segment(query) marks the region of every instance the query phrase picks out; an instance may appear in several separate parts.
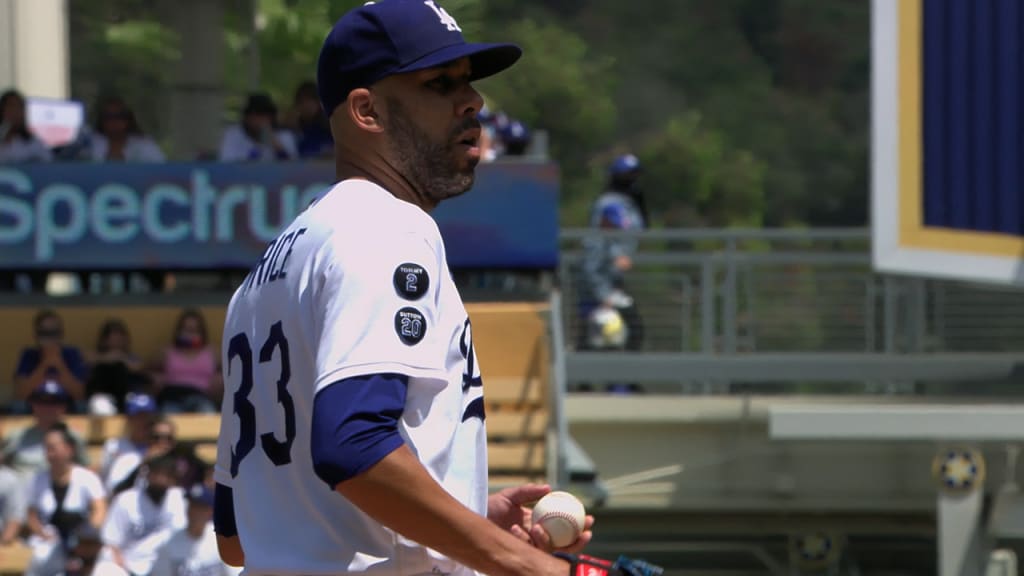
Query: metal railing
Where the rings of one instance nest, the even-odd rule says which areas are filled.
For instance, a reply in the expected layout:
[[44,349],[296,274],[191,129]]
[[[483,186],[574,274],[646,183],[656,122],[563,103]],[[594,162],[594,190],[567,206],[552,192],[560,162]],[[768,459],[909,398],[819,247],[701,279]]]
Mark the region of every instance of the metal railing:
[[[877,274],[871,267],[870,232],[862,229],[773,230],[661,230],[638,233],[601,232],[611,237],[628,237],[639,242],[633,267],[626,277],[626,290],[634,299],[646,333],[640,352],[616,355],[618,359],[642,370],[641,359],[669,353],[670,363],[660,370],[663,374],[701,359],[705,369],[686,369],[728,380],[730,374],[757,372],[759,357],[782,367],[789,359],[807,366],[807,380],[830,381],[830,359],[843,369],[842,381],[863,382],[884,377],[891,370],[877,356],[899,355],[904,363],[891,369],[892,380],[914,379],[914,369],[905,365],[910,358],[925,364],[940,355],[955,365],[958,354],[971,354],[968,362],[998,360],[986,374],[998,380],[1008,377],[1024,354],[1024,290],[985,284]],[[581,370],[591,376],[608,357],[589,364],[593,370],[582,369],[595,353],[576,351],[578,338],[586,320],[580,312],[582,241],[595,231],[571,228],[562,233],[562,259],[559,278],[562,295],[569,381],[577,380]],[[844,375],[869,357],[875,359],[864,378]],[[765,381],[786,380],[766,364]],[[747,362],[746,367],[731,368],[739,358]],[[936,370],[921,367],[923,372],[937,377]]]

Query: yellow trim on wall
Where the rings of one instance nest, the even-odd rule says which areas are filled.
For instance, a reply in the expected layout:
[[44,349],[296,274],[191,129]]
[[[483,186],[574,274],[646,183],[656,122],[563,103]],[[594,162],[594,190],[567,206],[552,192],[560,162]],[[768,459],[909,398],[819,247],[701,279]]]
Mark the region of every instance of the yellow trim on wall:
[[923,9],[922,0],[899,0],[899,127],[899,228],[899,243],[902,248],[916,248],[943,251],[978,253],[985,255],[1021,257],[1024,253],[1024,238],[1007,234],[954,230],[924,226],[923,202],[922,51],[923,40],[922,27]]

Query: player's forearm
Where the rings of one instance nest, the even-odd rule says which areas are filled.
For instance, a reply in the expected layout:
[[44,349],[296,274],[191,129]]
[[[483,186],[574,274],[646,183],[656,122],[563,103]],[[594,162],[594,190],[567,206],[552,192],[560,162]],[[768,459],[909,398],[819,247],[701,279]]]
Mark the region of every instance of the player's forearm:
[[541,552],[494,525],[487,518],[468,509],[441,488],[430,476],[408,448],[403,445],[363,473],[338,485],[337,491],[374,519],[406,537],[435,550],[475,570],[494,576],[531,575],[567,575],[568,563]]

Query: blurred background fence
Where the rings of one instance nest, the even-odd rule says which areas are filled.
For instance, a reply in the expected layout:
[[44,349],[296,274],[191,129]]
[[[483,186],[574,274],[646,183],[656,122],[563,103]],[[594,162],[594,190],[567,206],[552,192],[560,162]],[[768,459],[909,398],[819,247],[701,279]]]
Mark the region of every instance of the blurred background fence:
[[[605,233],[637,239],[639,247],[625,290],[634,297],[645,327],[645,340],[638,356],[669,353],[721,358],[764,357],[773,354],[800,354],[802,360],[844,359],[835,368],[849,372],[849,381],[861,383],[874,377],[858,377],[857,362],[898,357],[931,361],[933,371],[942,361],[997,359],[1005,367],[1004,359],[1024,350],[1024,291],[994,285],[877,274],[872,271],[868,229],[818,229],[810,230],[661,230],[629,234]],[[567,348],[574,348],[578,331],[586,327],[578,306],[581,283],[582,240],[595,231],[569,228],[562,232],[560,273]],[[883,380],[917,380],[912,369]],[[765,381],[787,380],[766,374]]]

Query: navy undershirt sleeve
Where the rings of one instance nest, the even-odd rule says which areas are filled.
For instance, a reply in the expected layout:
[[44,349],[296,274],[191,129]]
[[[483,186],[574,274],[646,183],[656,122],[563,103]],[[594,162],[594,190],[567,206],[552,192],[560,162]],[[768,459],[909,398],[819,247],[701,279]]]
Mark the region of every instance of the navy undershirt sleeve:
[[340,483],[358,475],[374,465],[403,444],[403,440],[398,431],[398,422],[404,410],[409,377],[397,374],[376,374],[344,379],[329,385],[317,393],[314,402],[311,435],[311,451],[315,472],[332,490]]
[[215,532],[219,535],[229,538],[237,535],[237,529],[233,501],[233,491],[230,487],[217,483],[215,487],[214,498],[214,515],[213,519]]

